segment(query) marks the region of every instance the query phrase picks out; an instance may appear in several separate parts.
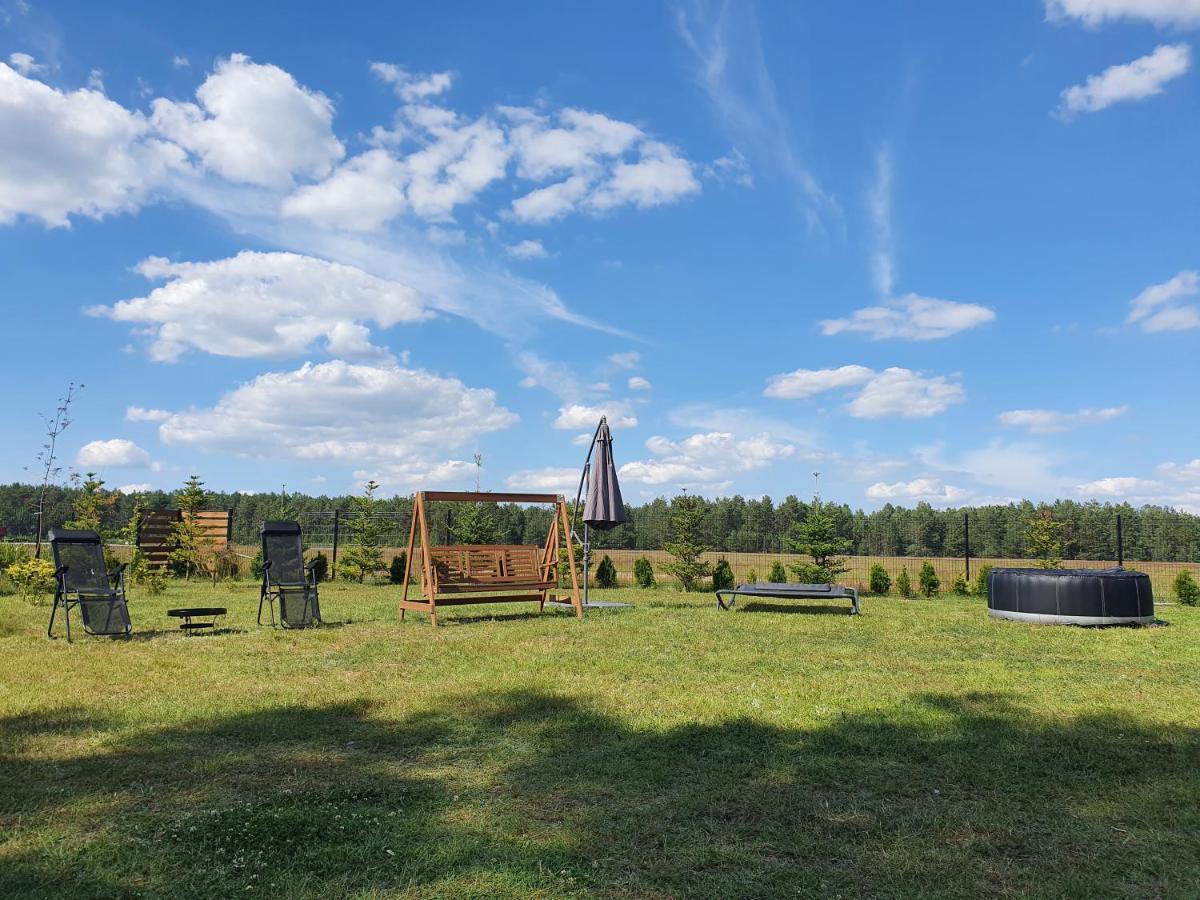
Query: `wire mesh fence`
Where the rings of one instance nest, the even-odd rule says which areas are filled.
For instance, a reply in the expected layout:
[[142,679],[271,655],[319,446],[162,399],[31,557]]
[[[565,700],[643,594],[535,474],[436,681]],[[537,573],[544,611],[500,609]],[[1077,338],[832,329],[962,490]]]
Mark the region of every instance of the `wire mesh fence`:
[[[1037,565],[1045,561],[1030,544],[1029,521],[1048,508],[1062,527],[1056,534],[1057,552],[1052,555],[1065,566],[1095,568],[1123,565],[1150,573],[1158,596],[1171,596],[1173,579],[1185,567],[1200,575],[1200,517],[1164,508],[1071,503],[1064,501],[1045,508],[1026,503],[958,510],[890,507],[868,512],[826,502],[821,508],[832,520],[838,541],[839,581],[869,589],[871,567],[880,566],[894,584],[904,571],[915,585],[921,567],[927,562],[946,591],[959,577],[972,582],[985,565]],[[783,502],[735,497],[700,501],[701,513],[693,535],[703,561],[714,567],[723,557],[738,581],[800,578],[797,568],[813,560],[796,546],[795,530],[811,513],[813,506],[790,496]],[[370,523],[387,562],[406,549],[412,506],[411,498],[397,497],[379,502],[369,516],[360,516],[349,498],[288,498],[287,506],[278,498],[221,496],[212,499],[232,510],[231,544],[240,555],[251,558],[256,552],[263,518],[295,518],[302,524],[306,545],[334,559],[356,542],[363,523]],[[677,537],[678,498],[627,507],[630,522],[610,532],[590,532],[593,567],[609,555],[621,585],[634,583],[634,562],[643,557],[651,564],[657,583],[669,585],[674,579],[665,567],[673,558],[669,548]],[[541,545],[549,528],[550,508],[488,503],[493,529],[482,542]],[[462,505],[429,503],[430,542],[441,545],[460,543]],[[28,499],[18,497],[6,519],[11,539],[37,530]],[[113,534],[127,521],[129,509],[118,505],[104,525]],[[60,503],[46,519],[52,524],[70,518],[70,504]]]
[[[1130,521],[1118,512],[1080,522],[1062,522],[1054,535],[1052,553],[1040,554],[1031,544],[1028,521],[1018,517],[989,515],[987,510],[927,517],[922,521],[891,521],[856,515],[838,524],[837,533],[845,551],[836,553],[841,581],[868,591],[872,567],[880,566],[894,585],[905,571],[915,588],[921,567],[928,562],[944,590],[949,590],[958,578],[974,583],[987,566],[1036,566],[1054,563],[1073,568],[1105,568],[1121,565],[1149,573],[1159,596],[1170,596],[1174,579],[1183,568],[1195,571],[1200,563],[1200,523]],[[785,579],[793,582],[812,557],[798,550],[793,528],[758,527],[752,522],[731,522],[707,515],[695,533],[701,560],[712,567],[724,559],[738,581]],[[676,536],[671,509],[664,507],[645,514],[634,510],[629,523],[609,532],[588,532],[593,568],[607,555],[616,567],[618,585],[635,584],[634,567],[639,557],[647,559],[660,585],[675,581],[666,568],[674,557],[668,548]],[[307,512],[300,516],[307,546],[334,556],[356,541],[356,529],[363,519],[345,510]],[[494,538],[495,543],[541,543],[549,523],[550,511],[497,505]],[[406,550],[411,511],[401,510],[364,517],[377,525],[387,561]],[[430,504],[430,542],[441,545],[458,543],[454,509]]]

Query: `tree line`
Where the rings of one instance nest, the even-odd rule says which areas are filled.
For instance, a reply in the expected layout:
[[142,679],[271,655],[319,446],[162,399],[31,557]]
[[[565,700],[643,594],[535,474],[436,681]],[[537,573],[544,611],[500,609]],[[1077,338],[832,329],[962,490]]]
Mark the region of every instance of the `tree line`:
[[[1145,561],[1200,561],[1200,516],[1164,507],[1060,500],[1050,504],[1018,503],[937,510],[925,502],[909,508],[888,504],[870,512],[831,502],[820,503],[838,541],[845,543],[847,556],[964,556],[969,543],[971,556],[1024,558],[1036,555],[1029,547],[1028,522],[1044,512],[1061,524],[1062,559],[1117,559],[1119,517],[1125,559]],[[205,509],[229,509],[233,514],[235,543],[257,544],[259,524],[266,519],[296,519],[306,526],[311,542],[328,543],[332,536],[333,511],[338,509],[342,539],[352,543],[355,522],[361,527],[365,516],[375,516],[384,541],[398,545],[405,541],[412,504],[412,496],[372,497],[365,506],[361,496],[266,493],[235,493],[207,490],[203,501]],[[695,507],[694,538],[708,551],[787,553],[787,536],[812,516],[815,502],[790,495],[777,503],[768,497],[687,498]],[[463,516],[480,517],[476,508],[433,503],[429,506],[433,541],[454,543],[466,529],[505,543],[542,543],[550,523],[552,509],[485,503],[482,521],[462,521]],[[82,485],[50,486],[42,499],[41,486],[17,483],[0,486],[0,526],[7,528],[8,540],[33,540],[37,530],[37,510],[40,499],[47,527],[70,521]],[[595,549],[663,550],[674,541],[672,523],[682,497],[626,506],[629,523],[610,532],[592,532],[591,539]],[[152,491],[136,495],[116,494],[102,510],[102,527],[114,533],[127,528],[135,506],[179,508],[181,491]]]

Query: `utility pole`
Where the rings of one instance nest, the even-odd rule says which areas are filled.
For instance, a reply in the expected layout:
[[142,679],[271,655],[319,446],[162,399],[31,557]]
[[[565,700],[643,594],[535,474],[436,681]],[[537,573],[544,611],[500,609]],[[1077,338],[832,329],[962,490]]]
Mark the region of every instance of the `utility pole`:
[[476,452],[474,455],[474,463],[476,468],[475,487],[476,494],[477,493],[481,492],[481,479],[482,457],[481,452]]

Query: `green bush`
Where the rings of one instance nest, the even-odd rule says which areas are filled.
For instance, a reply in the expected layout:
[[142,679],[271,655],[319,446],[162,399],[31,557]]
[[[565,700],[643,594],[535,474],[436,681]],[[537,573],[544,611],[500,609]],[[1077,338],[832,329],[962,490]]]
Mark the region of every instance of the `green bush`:
[[617,571],[615,565],[609,556],[605,554],[598,565],[595,574],[595,583],[598,588],[617,588]]
[[887,595],[891,587],[891,579],[886,570],[880,563],[875,563],[870,567],[869,574],[869,588],[872,593],[878,595]]
[[319,583],[328,580],[329,561],[323,552],[318,551],[311,561],[311,564],[314,580]]
[[735,577],[732,568],[725,558],[721,556],[716,564],[712,576],[713,589],[718,590],[729,589],[735,587]]
[[773,583],[785,583],[787,579],[786,569],[781,561],[776,560],[772,564],[768,574],[768,582]]
[[953,581],[951,588],[953,594],[960,597],[969,595],[969,586],[964,573],[957,573]]
[[263,579],[264,567],[264,561],[261,547],[256,553],[250,564],[250,570],[252,575],[255,580],[260,581]]
[[40,605],[44,596],[54,592],[56,582],[54,564],[46,559],[30,558],[7,566],[7,573],[24,599],[35,605]]
[[902,597],[909,598],[913,597],[913,591],[910,577],[905,566],[896,580],[896,586],[898,591]]
[[168,582],[168,576],[165,569],[147,569],[144,570],[137,583],[140,587],[144,588],[149,595],[156,596],[163,594],[167,590]]
[[406,561],[406,551],[402,551],[401,553],[394,555],[389,566],[389,582],[392,584],[402,584],[404,580]]
[[921,566],[918,575],[918,580],[921,593],[927,598],[931,597],[937,592],[941,585],[940,579],[937,574],[931,562],[926,559]]
[[1176,599],[1184,605],[1195,606],[1200,602],[1200,586],[1189,571],[1185,569],[1180,571],[1174,580],[1173,587]]
[[647,557],[640,557],[635,561],[633,570],[635,582],[642,588],[650,588],[655,586],[656,580],[652,566]]
[[751,568],[747,572],[745,577],[748,584],[752,584],[757,582],[757,574],[755,569]]
[[225,546],[212,554],[210,561],[212,575],[216,579],[236,579],[240,573],[240,565],[237,555],[231,547]]
[[988,564],[983,564],[979,569],[974,580],[974,593],[978,596],[985,598],[988,596],[988,578],[994,566]]
[[807,562],[789,566],[795,577],[796,582],[803,584],[833,584],[836,579],[836,574],[830,568],[816,563]]
[[0,545],[0,570],[4,570],[15,563],[26,561],[32,556],[31,551],[25,546],[18,544],[3,542]]

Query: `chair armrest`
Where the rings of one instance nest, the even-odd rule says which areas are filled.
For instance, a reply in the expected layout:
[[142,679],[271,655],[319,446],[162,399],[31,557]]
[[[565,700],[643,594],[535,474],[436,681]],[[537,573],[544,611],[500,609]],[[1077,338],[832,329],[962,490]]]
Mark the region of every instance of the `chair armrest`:
[[264,572],[270,569],[272,565],[272,560],[264,560],[262,564],[262,569],[263,567]]
[[68,566],[64,565],[59,567],[55,570],[54,577],[56,578],[60,578],[68,571]]

